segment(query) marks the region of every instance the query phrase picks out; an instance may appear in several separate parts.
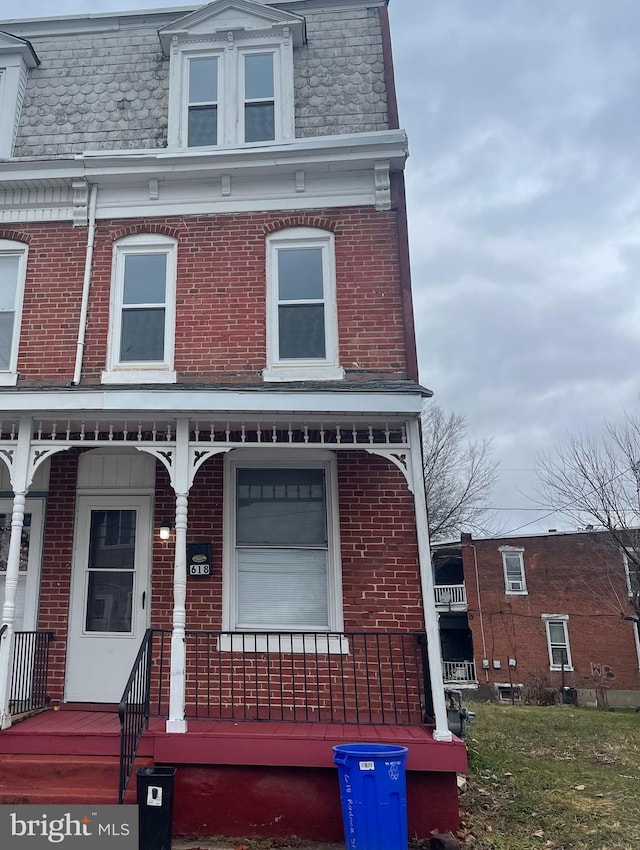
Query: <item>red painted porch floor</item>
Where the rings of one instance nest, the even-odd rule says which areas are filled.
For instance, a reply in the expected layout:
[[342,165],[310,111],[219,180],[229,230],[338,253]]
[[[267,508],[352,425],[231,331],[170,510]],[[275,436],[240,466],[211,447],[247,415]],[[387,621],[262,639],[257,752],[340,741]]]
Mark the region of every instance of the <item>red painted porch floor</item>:
[[[154,717],[140,744],[139,756],[160,763],[182,764],[261,765],[300,767],[333,767],[332,747],[339,744],[364,742],[396,744],[409,747],[407,770],[461,772],[466,771],[466,747],[458,738],[451,743],[435,742],[429,728],[416,726],[335,724],[312,722],[274,722],[189,719],[187,734],[169,734],[165,732],[165,721]],[[120,728],[116,712],[50,710],[24,720],[0,734],[0,754],[83,755],[115,755],[119,754]]]

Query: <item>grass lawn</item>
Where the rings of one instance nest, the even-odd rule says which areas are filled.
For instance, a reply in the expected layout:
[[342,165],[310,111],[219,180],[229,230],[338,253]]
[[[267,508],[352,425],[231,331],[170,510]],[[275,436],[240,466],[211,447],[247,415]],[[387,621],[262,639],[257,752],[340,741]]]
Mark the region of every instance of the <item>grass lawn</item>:
[[624,711],[605,712],[571,707],[536,707],[470,703],[477,716],[469,730],[468,741],[470,765],[468,787],[461,795],[463,825],[460,835],[463,845],[484,850],[640,850],[640,714]]

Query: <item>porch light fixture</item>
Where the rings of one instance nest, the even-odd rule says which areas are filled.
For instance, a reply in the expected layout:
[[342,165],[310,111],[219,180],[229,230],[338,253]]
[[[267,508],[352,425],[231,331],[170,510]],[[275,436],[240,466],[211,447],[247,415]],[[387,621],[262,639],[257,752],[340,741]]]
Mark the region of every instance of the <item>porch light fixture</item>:
[[172,529],[171,523],[167,521],[163,521],[160,526],[159,531],[159,535],[160,539],[165,541],[169,539],[171,534],[171,527]]

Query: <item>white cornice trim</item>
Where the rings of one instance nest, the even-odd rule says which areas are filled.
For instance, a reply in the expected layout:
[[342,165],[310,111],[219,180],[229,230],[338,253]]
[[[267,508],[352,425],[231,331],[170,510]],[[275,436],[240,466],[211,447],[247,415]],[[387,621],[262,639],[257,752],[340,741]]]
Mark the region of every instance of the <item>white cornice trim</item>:
[[120,413],[133,416],[137,412],[161,412],[165,414],[214,412],[219,413],[244,412],[248,413],[319,414],[378,414],[399,417],[420,415],[423,399],[418,390],[411,392],[293,392],[188,390],[173,391],[134,389],[130,390],[54,392],[48,391],[0,391],[0,405],[4,416],[25,411],[32,412],[36,417],[47,412]]

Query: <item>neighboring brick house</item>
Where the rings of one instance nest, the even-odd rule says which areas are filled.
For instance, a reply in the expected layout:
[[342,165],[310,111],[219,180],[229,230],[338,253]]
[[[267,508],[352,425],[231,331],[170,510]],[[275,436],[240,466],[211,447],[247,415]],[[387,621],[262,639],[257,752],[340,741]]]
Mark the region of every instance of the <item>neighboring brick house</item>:
[[434,558],[437,606],[440,612],[445,682],[478,688],[479,694],[506,700],[520,699],[524,688],[548,682],[551,687],[576,689],[579,704],[597,702],[598,693],[611,705],[640,705],[640,644],[637,619],[630,601],[632,590],[624,553],[611,542],[606,531],[589,531],[539,534],[530,536],[477,539],[463,534],[460,543],[435,547]]
[[[456,772],[465,768],[465,747],[447,729],[422,477],[419,411],[428,392],[418,382],[411,300],[403,174],[408,142],[397,121],[386,0],[217,0],[199,8],[0,22],[0,499],[4,597],[0,646],[0,754],[111,755],[119,739],[116,707],[124,693],[125,775],[140,737],[138,756],[177,765],[177,831],[341,838],[340,813],[330,745],[352,739],[408,743],[410,834],[453,828],[457,822]],[[44,765],[36,788],[16,786],[22,801],[38,802],[48,773]],[[58,708],[11,726],[16,716],[47,705]]]

